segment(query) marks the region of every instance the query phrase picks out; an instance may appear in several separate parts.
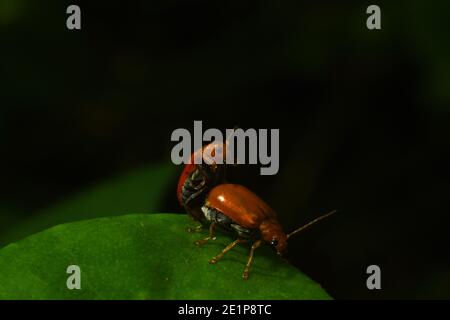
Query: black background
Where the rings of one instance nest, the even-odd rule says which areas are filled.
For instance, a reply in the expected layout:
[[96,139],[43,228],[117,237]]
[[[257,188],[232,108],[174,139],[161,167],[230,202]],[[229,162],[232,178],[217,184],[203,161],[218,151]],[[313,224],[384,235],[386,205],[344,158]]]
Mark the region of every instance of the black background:
[[[27,215],[95,182],[147,163],[170,163],[171,131],[180,127],[193,130],[193,120],[202,120],[205,128],[280,128],[280,170],[277,176],[259,176],[259,167],[242,166],[231,169],[229,180],[246,185],[259,194],[278,212],[281,222],[288,231],[331,209],[339,209],[339,214],[291,241],[289,260],[322,285],[334,298],[450,298],[450,274],[447,158],[449,130],[450,76],[450,45],[448,39],[448,3],[444,1],[377,1],[382,11],[382,30],[370,31],[366,28],[366,1],[304,1],[133,1],[129,2],[55,1],[22,1],[2,10],[1,18],[0,71],[2,80],[0,105],[1,181],[0,203],[2,208]],[[66,7],[73,3],[79,4],[82,11],[82,31],[66,30]],[[382,272],[382,291],[369,291],[366,287],[366,267],[372,264],[380,265]],[[175,201],[176,180],[167,192],[166,212],[182,212]]]

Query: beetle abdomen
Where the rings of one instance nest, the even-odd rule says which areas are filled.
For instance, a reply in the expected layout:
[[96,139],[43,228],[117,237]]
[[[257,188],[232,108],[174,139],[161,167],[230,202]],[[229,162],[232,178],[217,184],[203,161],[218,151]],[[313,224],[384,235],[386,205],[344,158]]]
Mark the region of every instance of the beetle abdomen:
[[[190,172],[188,177],[182,181],[180,178],[180,182],[178,194],[180,205],[189,205],[191,201],[195,198],[199,198],[197,202],[202,203],[203,202],[208,190],[207,189],[205,177],[201,175],[199,170],[194,168],[195,169]],[[199,197],[203,193],[203,198]],[[181,185],[181,181],[183,182]]]
[[211,223],[215,223],[222,228],[231,232],[236,233],[239,237],[244,238],[250,238],[254,237],[259,233],[259,229],[251,229],[243,227],[238,224],[227,216],[221,212],[213,208],[206,206],[202,206],[202,211],[207,221]]

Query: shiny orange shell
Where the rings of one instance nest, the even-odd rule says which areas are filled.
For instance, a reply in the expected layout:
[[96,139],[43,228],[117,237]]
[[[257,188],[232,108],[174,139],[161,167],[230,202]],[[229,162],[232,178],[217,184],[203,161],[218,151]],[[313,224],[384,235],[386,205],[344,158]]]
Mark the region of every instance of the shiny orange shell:
[[245,187],[237,184],[222,184],[213,188],[208,195],[206,205],[221,212],[238,224],[246,228],[258,228],[261,223],[262,222],[268,219],[276,219],[276,215],[269,205],[254,193]]

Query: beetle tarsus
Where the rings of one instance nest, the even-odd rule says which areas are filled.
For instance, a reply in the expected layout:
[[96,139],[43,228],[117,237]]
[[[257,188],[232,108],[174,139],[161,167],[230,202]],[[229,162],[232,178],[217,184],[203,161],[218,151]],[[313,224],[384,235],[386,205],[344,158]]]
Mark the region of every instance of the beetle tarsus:
[[232,249],[237,245],[240,243],[243,243],[247,241],[248,240],[242,239],[238,239],[229,244],[224,250],[223,248],[222,252],[215,257],[210,260],[209,262],[210,264],[214,264],[223,257],[223,255]]
[[250,250],[250,252],[247,264],[246,265],[243,274],[243,279],[246,280],[249,278],[249,274],[251,266],[253,262],[254,255],[254,251],[262,244],[262,240],[257,240],[252,246]]
[[214,240],[217,238],[215,237],[211,237],[209,236],[205,238],[197,241],[194,243],[198,246],[201,246],[208,242],[210,240]]
[[186,230],[190,233],[196,233],[201,231],[203,227],[202,225],[199,225],[195,227],[190,227]]
[[208,237],[199,240],[194,243],[198,246],[201,246],[210,240],[214,240],[216,239],[215,234],[215,223],[211,223],[209,229],[209,233]]

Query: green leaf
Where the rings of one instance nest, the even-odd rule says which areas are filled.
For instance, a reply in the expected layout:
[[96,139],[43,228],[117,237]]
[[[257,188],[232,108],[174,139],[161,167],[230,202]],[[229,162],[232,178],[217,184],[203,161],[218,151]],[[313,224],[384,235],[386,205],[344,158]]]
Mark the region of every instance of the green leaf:
[[35,213],[28,219],[8,225],[3,228],[0,225],[0,247],[29,235],[59,224],[81,220],[100,217],[122,215],[131,212],[157,212],[162,209],[164,196],[168,190],[176,172],[176,167],[169,165],[155,165],[141,168],[87,189],[47,209]]
[[[242,280],[242,273],[248,254],[248,245],[241,245],[227,253],[216,265],[208,264],[209,260],[234,239],[225,234],[219,233],[216,240],[209,242],[202,247],[197,247],[193,242],[206,236],[206,231],[199,233],[189,233],[185,230],[194,223],[185,215],[167,214],[138,214],[118,217],[103,218],[78,222],[57,226],[8,246],[0,250],[0,299],[330,299],[329,295],[318,285],[294,267],[283,261],[268,247],[264,246],[256,251],[254,264],[248,280]],[[66,272],[69,265],[78,265],[81,270],[81,290],[67,290],[66,281],[69,276]]]

